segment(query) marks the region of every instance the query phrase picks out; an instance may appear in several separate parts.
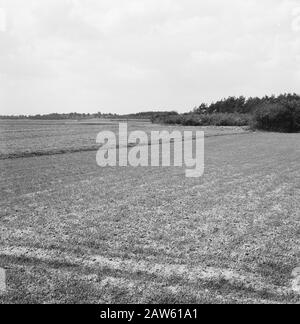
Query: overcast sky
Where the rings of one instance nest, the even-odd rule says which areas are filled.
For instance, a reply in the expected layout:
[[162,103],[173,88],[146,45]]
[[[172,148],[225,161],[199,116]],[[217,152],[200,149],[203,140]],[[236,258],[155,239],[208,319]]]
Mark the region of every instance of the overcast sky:
[[300,92],[300,0],[67,0],[0,0],[0,69],[0,114],[31,114],[57,112],[115,112],[119,113],[168,109],[186,111],[203,102],[209,102],[231,95],[260,96],[285,92]]

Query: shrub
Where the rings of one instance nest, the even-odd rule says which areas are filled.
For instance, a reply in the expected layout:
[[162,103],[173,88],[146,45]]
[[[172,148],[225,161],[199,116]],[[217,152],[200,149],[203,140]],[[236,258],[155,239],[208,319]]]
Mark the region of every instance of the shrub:
[[152,118],[152,123],[162,123],[174,125],[178,124],[178,125],[182,124],[182,118],[178,113],[177,115],[159,116],[157,115]]
[[245,126],[249,125],[250,120],[250,116],[246,114],[230,113],[226,113],[222,114],[215,114],[211,115],[211,120],[210,125],[219,126]]
[[289,132],[296,132],[300,130],[300,107],[298,104],[294,105],[290,104],[285,106],[280,104],[264,104],[259,107],[256,111],[254,115],[254,127],[258,129],[270,131]]
[[294,127],[296,132],[299,132],[300,130],[300,105],[296,107],[294,113]]
[[159,120],[155,121],[167,124],[174,124],[188,126],[245,126],[249,125],[250,121],[250,115],[244,114],[232,113],[234,114],[224,113],[218,113],[214,114],[189,114],[174,116],[169,116]]

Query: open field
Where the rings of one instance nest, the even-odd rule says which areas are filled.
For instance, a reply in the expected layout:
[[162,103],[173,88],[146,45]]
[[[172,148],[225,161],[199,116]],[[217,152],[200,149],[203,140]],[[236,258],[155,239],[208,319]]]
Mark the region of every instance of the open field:
[[[16,121],[0,120],[0,159],[28,157],[87,151],[91,151],[95,150],[100,146],[96,144],[96,137],[99,132],[105,129],[117,133],[119,126],[119,121],[115,120],[97,120],[78,121],[36,121],[20,120]],[[177,127],[171,126],[154,125],[146,121],[128,121],[128,131],[142,130],[148,133],[153,130],[166,130],[171,131]],[[246,128],[234,127],[204,127],[207,136],[214,136],[228,134],[244,133]],[[184,127],[183,130],[195,130],[195,127]]]
[[[207,128],[205,167],[205,175],[200,179],[187,179],[183,168],[100,168],[96,166],[95,152],[89,151],[21,158],[23,152],[33,152],[40,143],[41,150],[50,153],[55,142],[56,149],[75,148],[93,145],[100,126],[55,126],[56,130],[47,127],[29,126],[31,136],[18,135],[13,126],[1,127],[0,191],[0,267],[7,268],[8,282],[8,293],[0,297],[0,302],[21,303],[204,303],[300,303],[299,287],[293,274],[300,263],[299,247],[300,243],[300,138],[300,134],[245,133],[241,130]],[[148,124],[148,129],[160,127]],[[145,130],[145,125],[135,126]]]

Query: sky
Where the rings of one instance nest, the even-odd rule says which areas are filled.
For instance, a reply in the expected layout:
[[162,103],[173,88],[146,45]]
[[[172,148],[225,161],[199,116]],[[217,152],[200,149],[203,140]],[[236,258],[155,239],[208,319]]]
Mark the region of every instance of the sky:
[[231,95],[260,96],[290,92],[300,93],[300,0],[108,0],[0,0],[0,115],[81,112],[125,113],[152,110],[167,110],[188,111],[204,102],[209,103]]

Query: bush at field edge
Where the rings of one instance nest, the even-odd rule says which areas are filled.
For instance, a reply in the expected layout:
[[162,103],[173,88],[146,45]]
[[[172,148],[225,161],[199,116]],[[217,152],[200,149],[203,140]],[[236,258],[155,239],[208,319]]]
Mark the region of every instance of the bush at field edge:
[[283,132],[300,132],[300,105],[288,105],[284,106],[279,104],[266,104],[261,106],[255,111],[253,120],[253,124],[254,128],[262,130],[270,131]]
[[195,114],[175,115],[165,116],[164,118],[160,118],[154,119],[154,122],[174,125],[193,126],[246,126],[250,124],[251,116],[247,114],[229,113],[217,113],[215,114]]

